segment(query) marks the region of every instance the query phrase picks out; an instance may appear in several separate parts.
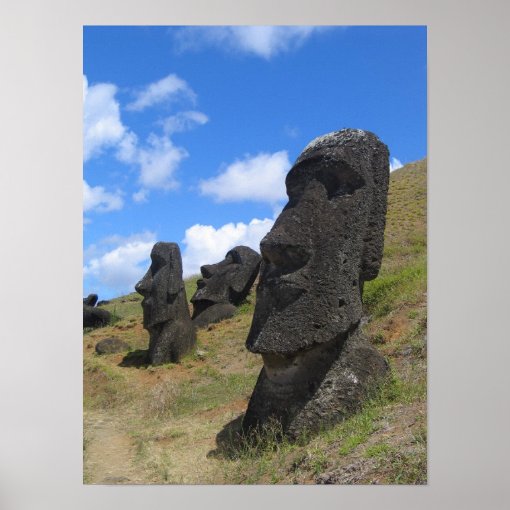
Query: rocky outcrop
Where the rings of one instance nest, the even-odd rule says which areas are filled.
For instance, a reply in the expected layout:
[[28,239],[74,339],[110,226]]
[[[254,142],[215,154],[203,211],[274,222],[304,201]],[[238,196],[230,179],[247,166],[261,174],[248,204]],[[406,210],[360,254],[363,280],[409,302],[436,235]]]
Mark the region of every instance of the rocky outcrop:
[[131,347],[126,342],[116,337],[111,337],[100,340],[96,345],[95,348],[96,353],[101,355],[106,354],[110,354],[128,351]]

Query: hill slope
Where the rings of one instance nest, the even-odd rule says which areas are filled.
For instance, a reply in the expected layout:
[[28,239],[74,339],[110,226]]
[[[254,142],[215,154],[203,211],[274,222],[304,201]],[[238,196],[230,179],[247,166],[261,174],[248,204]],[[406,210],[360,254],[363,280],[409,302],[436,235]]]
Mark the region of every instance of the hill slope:
[[[364,300],[368,322],[365,326],[366,334],[388,359],[392,368],[392,378],[361,412],[330,430],[294,444],[278,443],[270,432],[251,445],[238,440],[236,433],[262,364],[259,356],[249,353],[244,345],[253,313],[255,298],[254,289],[233,318],[198,332],[198,349],[179,364],[153,367],[144,364],[143,359],[149,336],[142,326],[141,297],[135,293],[112,300],[106,307],[119,318],[113,325],[84,333],[84,483],[285,483],[426,483],[426,159],[405,166],[391,174],[384,256],[380,276],[365,285]],[[93,348],[99,339],[115,336],[128,342],[132,350],[127,354],[96,355]],[[193,294],[196,284],[196,278],[186,281],[188,299]]]

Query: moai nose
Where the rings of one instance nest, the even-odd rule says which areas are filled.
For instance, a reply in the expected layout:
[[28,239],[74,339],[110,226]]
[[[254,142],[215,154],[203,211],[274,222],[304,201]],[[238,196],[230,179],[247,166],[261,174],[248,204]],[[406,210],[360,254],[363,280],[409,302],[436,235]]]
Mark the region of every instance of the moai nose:
[[288,271],[294,271],[304,266],[310,258],[311,252],[308,248],[296,242],[283,234],[273,233],[269,233],[261,242],[260,247],[263,258],[268,262]]
[[213,265],[207,265],[201,266],[200,270],[202,274],[203,277],[207,279],[210,278],[216,273],[217,269],[216,265],[212,264]]
[[146,274],[135,286],[135,290],[140,294],[145,297],[150,293],[151,284],[152,278]]

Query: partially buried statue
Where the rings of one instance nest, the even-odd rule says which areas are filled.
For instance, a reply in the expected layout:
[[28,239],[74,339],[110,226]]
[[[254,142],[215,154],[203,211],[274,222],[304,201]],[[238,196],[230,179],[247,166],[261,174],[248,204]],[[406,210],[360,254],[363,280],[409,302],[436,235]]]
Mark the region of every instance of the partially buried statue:
[[110,313],[106,310],[97,307],[96,305],[98,298],[97,294],[90,294],[85,298],[83,298],[83,328],[95,328],[105,326],[111,321],[112,317]]
[[246,246],[237,246],[227,253],[224,260],[215,264],[205,265],[200,268],[202,277],[197,283],[197,290],[191,299],[193,306],[193,323],[198,327],[203,327],[207,325],[233,316],[237,306],[246,298],[257,276],[262,258],[258,253]]
[[149,360],[151,364],[156,365],[168,362],[177,362],[185,354],[191,350],[196,343],[196,334],[190,317],[182,275],[182,262],[179,248],[176,243],[158,242],[154,246],[151,252],[151,266],[141,281],[136,284],[135,290],[144,297],[142,301],[144,327],[150,333],[149,352]]
[[354,129],[346,129],[316,138],[303,151],[285,179],[289,200],[270,232],[261,240],[262,265],[253,320],[246,344],[251,353],[261,353],[264,363],[243,421],[243,430],[248,431],[277,420],[286,436],[295,437],[305,431],[316,431],[341,420],[358,409],[370,388],[382,380],[388,369],[386,361],[364,336],[360,329],[363,283],[376,277],[381,265],[389,175],[389,155],[387,147],[372,133]]

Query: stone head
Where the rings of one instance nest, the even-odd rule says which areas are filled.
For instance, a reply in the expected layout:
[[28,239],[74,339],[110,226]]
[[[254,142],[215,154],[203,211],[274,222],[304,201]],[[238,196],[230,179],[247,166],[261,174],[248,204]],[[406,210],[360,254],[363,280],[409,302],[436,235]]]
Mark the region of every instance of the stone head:
[[231,303],[237,306],[247,294],[257,274],[261,259],[260,255],[249,247],[243,246],[237,246],[228,252],[223,260],[215,264],[205,265],[200,268],[202,277],[197,283],[197,290],[191,300],[196,310],[199,311],[213,304],[222,303]]
[[358,325],[362,315],[361,297],[363,282],[376,277],[381,264],[389,174],[389,155],[387,147],[372,133],[354,129],[346,129],[319,137],[311,142],[302,152],[286,177],[286,186],[289,200],[270,232],[261,241],[262,262],[255,312],[247,343],[248,350],[262,354],[289,355],[341,337]]
[[182,264],[180,251],[177,243],[157,242],[151,252],[151,266],[143,278],[135,285],[135,290],[143,296],[142,304],[144,320],[144,327],[149,330],[164,322],[174,319],[175,311],[174,302],[182,286]]

